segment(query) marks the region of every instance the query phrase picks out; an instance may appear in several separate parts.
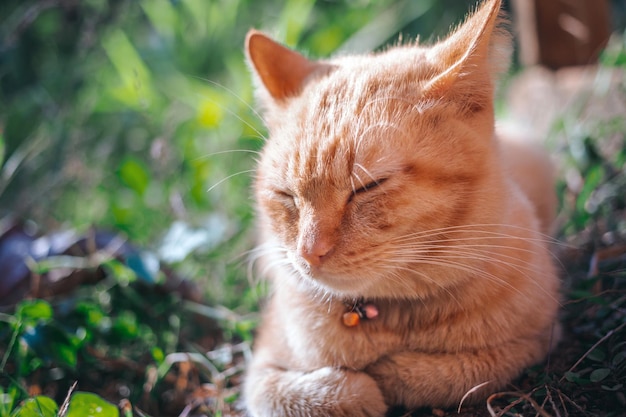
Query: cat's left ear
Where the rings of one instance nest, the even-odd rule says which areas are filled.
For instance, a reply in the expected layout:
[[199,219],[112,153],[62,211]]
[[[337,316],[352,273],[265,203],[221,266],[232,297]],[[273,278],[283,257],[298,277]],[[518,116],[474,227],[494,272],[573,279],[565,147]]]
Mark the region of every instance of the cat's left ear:
[[430,51],[432,60],[440,65],[442,71],[429,81],[424,90],[426,96],[439,97],[447,97],[462,105],[464,112],[475,113],[491,105],[493,98],[494,84],[500,74],[508,69],[512,49],[511,44],[511,37],[508,31],[503,28],[505,21],[501,14],[501,0],[485,0],[472,15],[451,34],[448,38],[434,46]]
[[256,30],[249,30],[246,39],[246,54],[250,65],[258,78],[273,100],[277,102],[281,102],[288,98],[296,96],[301,92],[306,82],[313,74],[328,66],[311,60],[298,53],[276,42],[266,35]]

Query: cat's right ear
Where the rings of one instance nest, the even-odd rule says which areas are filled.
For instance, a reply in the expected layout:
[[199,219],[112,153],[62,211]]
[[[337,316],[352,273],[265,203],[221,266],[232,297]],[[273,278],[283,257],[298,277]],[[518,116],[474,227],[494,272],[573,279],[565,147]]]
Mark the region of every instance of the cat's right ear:
[[274,101],[280,102],[290,97],[297,96],[302,90],[308,78],[314,73],[326,65],[307,59],[302,55],[276,42],[262,32],[252,29],[247,33],[245,48],[248,62],[259,80]]

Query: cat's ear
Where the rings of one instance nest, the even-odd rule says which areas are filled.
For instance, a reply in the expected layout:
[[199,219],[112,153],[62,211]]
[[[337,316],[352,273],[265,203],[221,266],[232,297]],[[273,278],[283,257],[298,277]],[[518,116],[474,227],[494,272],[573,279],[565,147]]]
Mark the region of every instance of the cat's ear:
[[325,65],[308,59],[302,55],[276,42],[261,32],[252,29],[248,33],[246,39],[246,53],[249,64],[265,89],[274,101],[280,102],[289,97],[297,96],[301,91],[307,79]]
[[509,32],[502,27],[505,21],[501,13],[501,0],[485,0],[474,13],[469,16],[448,38],[434,46],[430,51],[432,60],[443,70],[429,81],[424,90],[426,96],[439,97],[448,97],[463,105],[464,112],[477,112],[490,105],[493,99],[494,83],[498,76],[508,69],[512,49],[511,44],[511,38]]

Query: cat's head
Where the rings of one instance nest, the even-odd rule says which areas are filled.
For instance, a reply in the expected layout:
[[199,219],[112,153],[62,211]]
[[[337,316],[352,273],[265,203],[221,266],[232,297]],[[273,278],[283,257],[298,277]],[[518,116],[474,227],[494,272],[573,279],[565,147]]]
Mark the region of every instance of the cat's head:
[[468,224],[484,223],[497,215],[498,197],[491,196],[498,183],[494,168],[497,150],[494,144],[493,91],[494,78],[508,62],[509,36],[498,28],[500,1],[489,0],[446,39],[431,46],[410,45],[394,47],[384,52],[365,56],[347,56],[325,61],[313,61],[275,42],[260,32],[252,31],[247,35],[246,52],[257,83],[257,93],[270,134],[257,169],[255,188],[260,227],[266,244],[275,248],[274,262],[286,262],[303,280],[328,292],[348,296],[380,297],[389,296],[419,296],[446,286],[446,282],[432,282],[439,266],[436,257],[425,255],[423,268],[416,268],[417,243],[425,254],[437,247],[442,231]]

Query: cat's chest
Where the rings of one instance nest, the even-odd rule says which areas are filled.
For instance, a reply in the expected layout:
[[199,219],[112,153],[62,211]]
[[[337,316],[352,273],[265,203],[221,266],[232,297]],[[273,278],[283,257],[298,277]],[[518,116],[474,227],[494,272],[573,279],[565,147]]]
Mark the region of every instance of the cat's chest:
[[343,319],[344,315],[351,310],[349,303],[342,300],[325,301],[321,303],[297,297],[277,294],[274,302],[280,304],[275,307],[280,313],[283,330],[295,365],[313,369],[324,366],[336,366],[354,369],[361,369],[385,355],[405,349],[414,349],[437,350],[438,348],[429,337],[430,327],[422,323],[421,312],[422,306],[417,302],[371,302],[378,314],[375,318],[362,318],[357,325],[347,325]]

